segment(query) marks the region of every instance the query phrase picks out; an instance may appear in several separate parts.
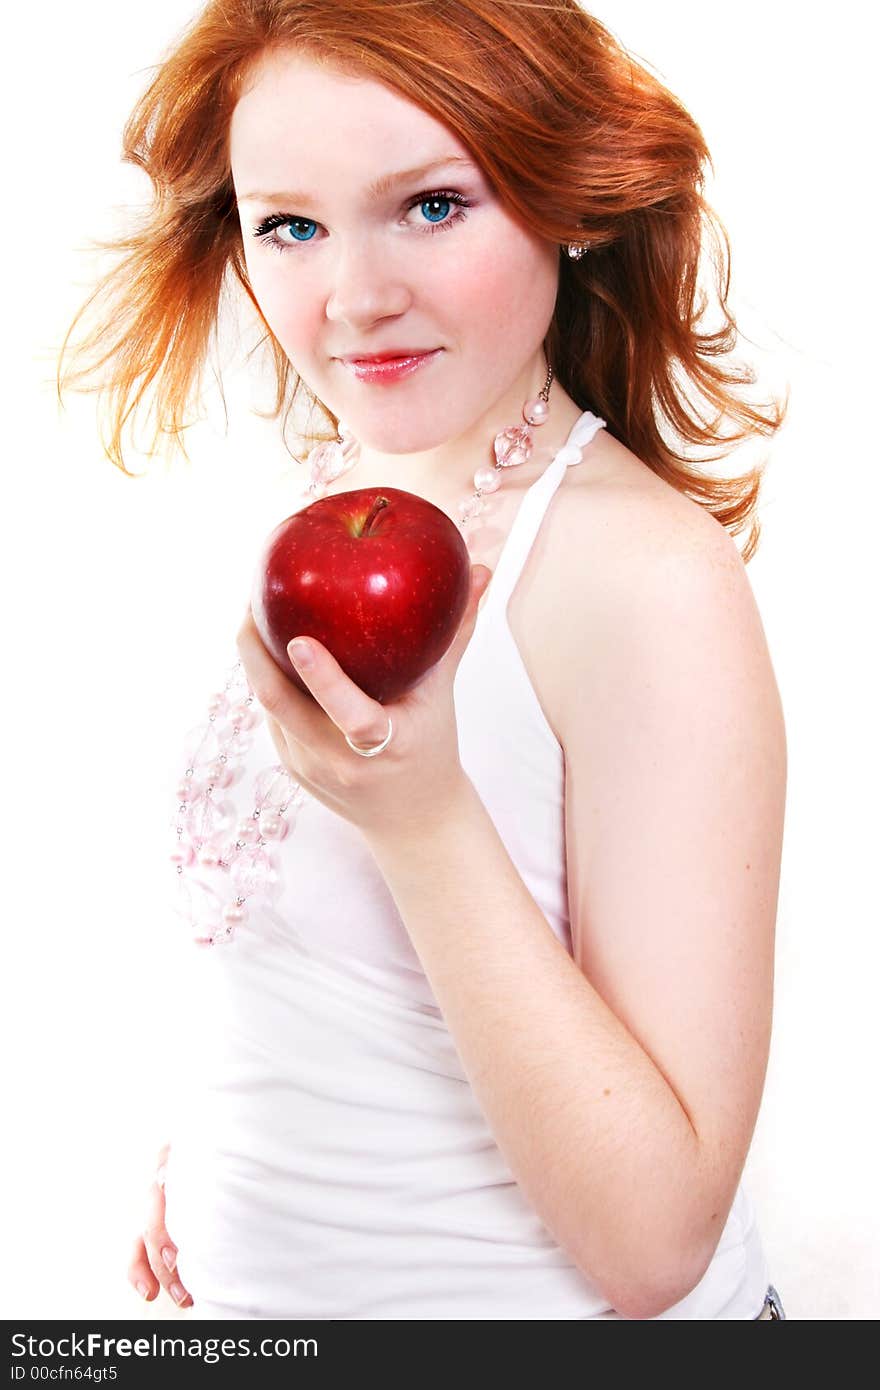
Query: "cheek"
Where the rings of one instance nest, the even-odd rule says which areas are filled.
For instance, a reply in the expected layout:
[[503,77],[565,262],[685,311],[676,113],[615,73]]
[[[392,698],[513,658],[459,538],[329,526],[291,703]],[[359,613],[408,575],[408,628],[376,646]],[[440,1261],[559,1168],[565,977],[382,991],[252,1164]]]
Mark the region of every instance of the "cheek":
[[250,254],[246,261],[250,284],[264,317],[272,332],[287,353],[301,357],[314,340],[315,321],[320,319],[319,306],[311,303],[308,290],[308,279],[291,273],[285,262],[285,256],[297,253],[280,253],[267,247]]
[[461,325],[487,345],[519,344],[531,333],[542,335],[553,314],[558,288],[558,253],[526,239],[516,230],[506,230],[500,235],[494,235],[459,259],[436,288],[435,301],[447,315],[452,311]]

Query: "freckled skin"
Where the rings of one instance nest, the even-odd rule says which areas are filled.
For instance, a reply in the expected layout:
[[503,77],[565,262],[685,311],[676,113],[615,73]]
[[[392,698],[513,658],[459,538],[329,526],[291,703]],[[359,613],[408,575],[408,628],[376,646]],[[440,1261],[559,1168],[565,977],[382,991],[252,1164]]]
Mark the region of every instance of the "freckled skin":
[[321,499],[286,519],[268,537],[257,569],[252,596],[253,617],[261,638],[280,668],[301,690],[308,691],[287,657],[287,644],[296,636],[312,636],[329,650],[355,684],[381,703],[393,702],[413,687],[444,656],[458,629],[469,597],[471,561],[463,536],[446,513],[423,498],[399,489],[372,487]]

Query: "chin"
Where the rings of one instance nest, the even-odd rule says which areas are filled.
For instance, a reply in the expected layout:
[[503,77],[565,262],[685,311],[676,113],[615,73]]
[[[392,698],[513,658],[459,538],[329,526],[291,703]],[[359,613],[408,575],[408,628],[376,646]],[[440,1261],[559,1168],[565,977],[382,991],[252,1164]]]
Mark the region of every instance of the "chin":
[[403,456],[423,453],[444,444],[459,431],[448,418],[439,418],[436,405],[422,418],[416,414],[398,422],[386,420],[364,422],[363,427],[359,428],[356,416],[351,412],[341,417],[362,445],[378,453],[396,456]]

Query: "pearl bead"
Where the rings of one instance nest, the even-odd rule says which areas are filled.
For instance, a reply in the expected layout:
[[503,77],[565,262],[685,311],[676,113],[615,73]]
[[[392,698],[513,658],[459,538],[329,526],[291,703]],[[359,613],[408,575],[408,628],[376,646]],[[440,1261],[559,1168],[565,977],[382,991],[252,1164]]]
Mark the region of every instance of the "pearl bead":
[[233,903],[226,906],[221,913],[224,922],[227,926],[234,927],[241,924],[247,920],[247,911],[243,904]]
[[205,774],[211,784],[216,787],[223,788],[229,786],[233,779],[232,771],[227,762],[217,759],[210,763],[205,769]]
[[458,510],[462,521],[466,522],[479,515],[484,509],[485,505],[481,499],[477,497],[471,497],[458,503]]
[[286,837],[289,829],[288,822],[280,815],[272,811],[261,814],[259,822],[260,831],[265,840],[280,841]]
[[259,721],[259,717],[250,705],[243,701],[231,706],[228,712],[229,723],[243,730],[248,730],[254,727]]
[[549,405],[540,397],[538,397],[527,403],[523,410],[524,419],[530,424],[536,426],[544,424],[547,420],[549,415]]
[[474,473],[473,480],[475,488],[485,493],[493,493],[499,489],[501,481],[499,470],[492,467],[482,467]]
[[178,803],[185,803],[193,799],[199,790],[192,778],[183,778],[176,786],[176,794]]
[[221,856],[218,850],[214,846],[208,845],[204,845],[198,853],[198,862],[201,867],[210,869],[218,867],[221,861]]
[[260,827],[253,819],[240,821],[236,828],[236,840],[244,844],[256,844],[260,837]]

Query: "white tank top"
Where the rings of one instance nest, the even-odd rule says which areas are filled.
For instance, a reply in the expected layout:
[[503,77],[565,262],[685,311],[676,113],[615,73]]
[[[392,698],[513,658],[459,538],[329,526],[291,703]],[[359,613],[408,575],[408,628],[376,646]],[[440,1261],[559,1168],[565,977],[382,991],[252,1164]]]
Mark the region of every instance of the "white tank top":
[[[227,943],[205,947],[182,941],[177,971],[184,1050],[166,1179],[166,1220],[196,1317],[331,1319],[619,1319],[601,1291],[578,1270],[528,1203],[504,1160],[464,1074],[454,1044],[388,889],[358,828],[307,796],[292,832],[279,846],[280,886]],[[604,421],[585,410],[561,450],[523,497],[456,675],[454,693],[461,759],[525,884],[567,952],[572,951],[566,892],[563,751],[547,722],[506,619],[508,603],[556,489]],[[696,1288],[662,1318],[755,1318],[763,1306],[769,1275],[750,1203],[740,1185],[711,1265]],[[236,792],[245,815],[257,773],[279,758],[262,719]]]

